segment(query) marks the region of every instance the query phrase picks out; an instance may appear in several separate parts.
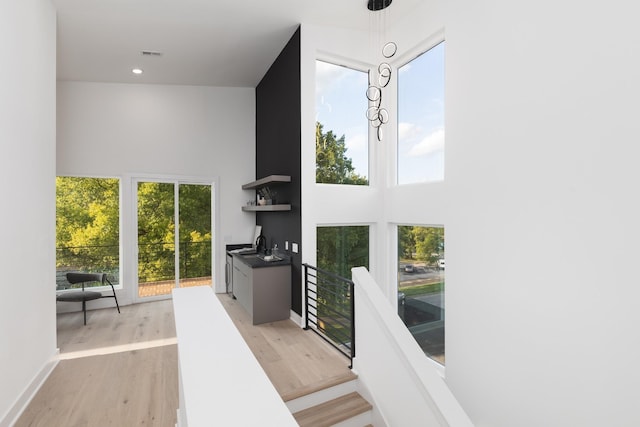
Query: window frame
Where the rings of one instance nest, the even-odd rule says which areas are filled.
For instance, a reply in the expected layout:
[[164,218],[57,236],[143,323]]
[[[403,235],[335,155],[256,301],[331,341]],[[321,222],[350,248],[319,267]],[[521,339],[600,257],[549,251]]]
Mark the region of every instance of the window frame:
[[[70,178],[113,179],[118,180],[118,279],[118,283],[113,285],[115,290],[124,290],[123,279],[124,275],[123,256],[123,235],[124,225],[123,218],[124,214],[123,203],[123,178],[119,176],[107,175],[73,174],[61,174],[56,176],[56,178]],[[111,285],[105,285],[103,286],[93,286],[89,288],[95,292],[111,291]],[[64,293],[77,291],[76,287],[67,289],[56,289],[56,293]],[[58,217],[57,210],[56,211],[56,222]],[[56,200],[57,198],[57,187],[56,189]],[[56,265],[57,263],[57,253],[56,255]],[[56,245],[56,251],[58,249]]]
[[[363,123],[367,130],[367,169],[366,174],[367,184],[352,184],[324,183],[318,182],[315,178],[315,171],[317,167],[317,155],[314,149],[314,184],[320,186],[354,187],[357,188],[369,188],[375,185],[376,176],[375,169],[375,151],[372,142],[372,136],[371,127],[366,119],[366,108],[364,108],[361,115]],[[317,52],[314,61],[314,86],[317,91],[317,62],[323,62],[334,66],[341,67],[354,71],[361,72],[368,76],[371,66],[362,62],[321,52]],[[314,97],[314,115],[316,118],[314,124],[318,121],[317,100],[317,93]],[[366,101],[366,85],[362,92],[362,99]]]
[[[400,128],[399,113],[400,97],[398,81],[399,82],[400,69],[439,45],[444,43],[445,52],[444,61],[444,80],[443,94],[446,102],[446,39],[444,34],[444,30],[440,30],[422,42],[418,44],[401,55],[391,64],[397,77],[393,82],[395,90],[395,105],[394,107],[395,115],[392,115],[395,121],[395,146],[393,152],[393,160],[389,155],[390,161],[388,167],[390,176],[389,180],[392,185],[399,186],[423,185],[443,183],[446,179],[446,163],[443,166],[443,176],[441,180],[423,181],[408,182],[400,184],[399,179],[400,170],[399,165],[400,158],[399,153],[400,143],[399,132]],[[446,162],[446,141],[445,142],[445,158],[442,162]],[[446,116],[443,119],[443,129],[446,121]],[[446,110],[442,112],[446,115]],[[446,109],[446,104],[443,108]]]
[[[394,225],[395,233],[394,244],[396,256],[394,264],[397,278],[395,282],[396,303],[399,298],[400,288],[400,253],[398,252],[400,245],[400,241],[399,237],[400,231],[400,227],[411,227],[434,228],[438,228],[443,230],[443,249],[442,254],[446,259],[446,239],[445,224],[428,224],[406,223],[398,223]],[[445,363],[441,363],[430,355],[425,350],[425,355],[429,361],[433,363],[437,368],[439,373],[444,376],[444,370],[446,366],[446,306],[441,307],[442,311],[443,332],[445,336],[445,340],[443,344],[443,355],[445,359]],[[446,272],[444,272],[442,277],[443,283],[441,291],[444,300],[446,301]],[[406,326],[408,331],[414,336],[408,326]]]

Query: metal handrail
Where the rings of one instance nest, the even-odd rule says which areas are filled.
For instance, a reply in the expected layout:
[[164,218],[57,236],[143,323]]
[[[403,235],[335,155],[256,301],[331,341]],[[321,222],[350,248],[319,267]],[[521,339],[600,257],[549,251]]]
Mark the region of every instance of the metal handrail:
[[[355,336],[354,283],[349,279],[304,263],[305,281],[305,311],[305,330],[312,330],[350,360],[349,368],[353,368],[353,359],[355,355]],[[326,319],[331,319],[330,328],[326,328]],[[335,304],[330,304],[332,299]]]

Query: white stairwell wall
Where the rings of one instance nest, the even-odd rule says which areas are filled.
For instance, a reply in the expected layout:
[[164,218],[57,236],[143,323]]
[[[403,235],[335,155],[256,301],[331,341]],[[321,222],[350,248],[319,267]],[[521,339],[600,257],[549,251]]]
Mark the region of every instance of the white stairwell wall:
[[354,360],[354,369],[368,390],[369,398],[387,426],[415,426],[434,425],[464,427],[473,425],[471,421],[454,396],[436,369],[426,357],[382,293],[370,274],[363,266],[352,269],[352,278],[355,285],[355,294],[356,356]]

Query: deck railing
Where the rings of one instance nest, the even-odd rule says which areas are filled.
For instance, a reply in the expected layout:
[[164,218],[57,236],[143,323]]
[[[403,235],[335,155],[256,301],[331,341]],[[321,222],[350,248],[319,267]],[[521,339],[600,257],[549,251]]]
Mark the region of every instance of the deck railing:
[[[56,247],[56,256],[57,272],[56,277],[57,291],[74,287],[67,282],[65,275],[69,271],[106,272],[114,285],[119,285],[119,274],[120,262],[119,253],[120,247],[118,243],[110,245],[92,245],[61,247]],[[139,273],[139,282],[144,283],[154,283],[165,280],[172,280],[175,276],[175,244],[159,243],[139,243],[139,263],[143,265]],[[189,279],[207,277],[211,276],[211,241],[196,242],[186,241],[179,241],[180,257],[179,271],[181,279]]]
[[353,290],[355,286],[351,280],[307,264],[303,264],[305,273],[305,330],[310,329],[316,333],[344,355],[350,360],[349,368],[352,367],[355,354],[355,327]]

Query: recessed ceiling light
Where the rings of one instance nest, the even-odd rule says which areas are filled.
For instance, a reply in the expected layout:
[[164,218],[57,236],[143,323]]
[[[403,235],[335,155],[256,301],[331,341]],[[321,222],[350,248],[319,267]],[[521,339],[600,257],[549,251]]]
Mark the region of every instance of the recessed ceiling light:
[[133,68],[132,71],[133,74],[137,75],[141,75],[143,72],[144,71],[140,68]]

